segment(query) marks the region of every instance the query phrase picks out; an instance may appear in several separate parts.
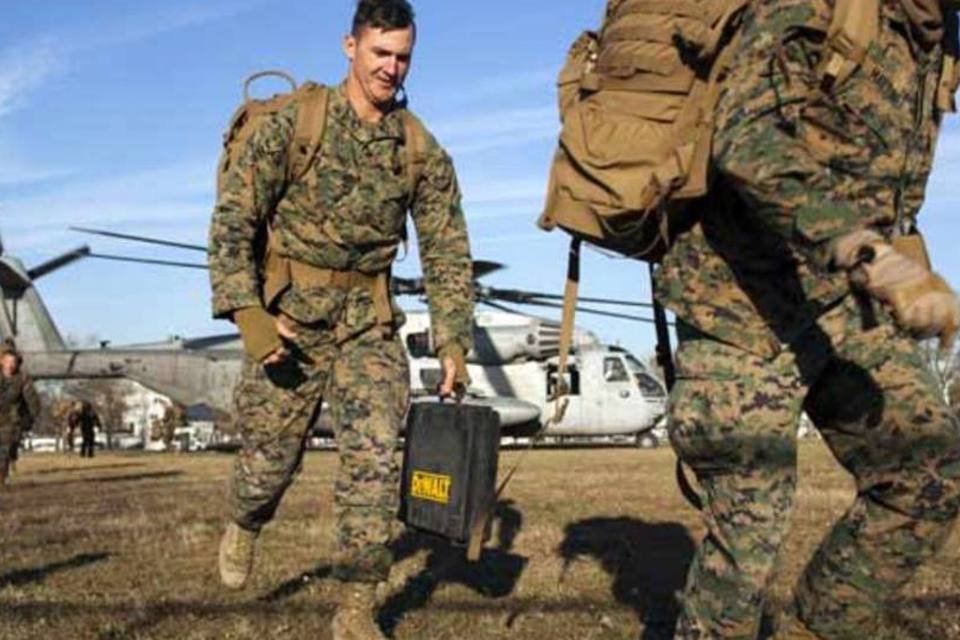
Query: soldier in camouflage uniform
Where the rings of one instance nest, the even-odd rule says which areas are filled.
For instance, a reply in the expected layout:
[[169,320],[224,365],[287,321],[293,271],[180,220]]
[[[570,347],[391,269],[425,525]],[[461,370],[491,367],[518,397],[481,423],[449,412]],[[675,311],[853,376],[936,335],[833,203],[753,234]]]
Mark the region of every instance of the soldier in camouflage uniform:
[[[250,571],[257,532],[271,519],[298,466],[307,434],[323,399],[329,406],[341,461],[334,493],[337,577],[347,583],[333,625],[335,638],[382,637],[372,618],[375,584],[386,579],[392,560],[387,544],[398,506],[398,466],[394,454],[408,402],[409,380],[407,356],[397,332],[404,315],[389,298],[388,273],[403,238],[408,210],[417,232],[431,315],[433,336],[445,373],[441,393],[449,395],[464,373],[463,358],[472,345],[472,270],[466,227],[452,160],[426,131],[420,179],[410,185],[405,120],[412,117],[395,98],[409,67],[414,37],[413,12],[406,0],[361,0],[344,47],[350,63],[347,79],[331,92],[320,152],[303,179],[287,183],[287,153],[297,116],[297,101],[268,120],[252,135],[226,179],[213,214],[209,247],[214,315],[237,323],[248,355],[235,396],[243,447],[236,461],[231,488],[232,520],[221,544],[220,573],[225,585],[242,587]],[[279,289],[261,281],[255,250],[255,238],[273,211],[267,278],[280,269],[289,280]]]
[[863,64],[844,83],[826,87],[820,65],[829,55],[824,39],[833,5],[821,0],[762,0],[747,7],[740,40],[718,108],[714,157],[720,180],[699,220],[673,246],[660,270],[657,295],[678,317],[677,383],[671,395],[670,437],[677,454],[696,474],[705,501],[703,512],[709,531],[692,561],[676,637],[756,639],[788,523],[797,480],[797,423],[802,410],[807,412],[838,461],[855,477],[858,493],[853,505],[834,526],[805,570],[795,592],[797,614],[807,629],[824,638],[882,637],[884,604],[943,543],[957,515],[960,498],[960,442],[957,419],[944,402],[918,351],[917,338],[936,336],[948,347],[959,321],[956,298],[945,282],[903,250],[921,204],[941,116],[952,107],[953,86],[944,62],[944,50],[956,48],[955,15],[943,14],[936,0],[883,0],[880,33]]
[[39,414],[40,403],[31,378],[21,369],[22,361],[20,355],[9,345],[4,345],[0,350],[0,487],[9,481],[9,465],[15,457],[22,431],[29,430]]

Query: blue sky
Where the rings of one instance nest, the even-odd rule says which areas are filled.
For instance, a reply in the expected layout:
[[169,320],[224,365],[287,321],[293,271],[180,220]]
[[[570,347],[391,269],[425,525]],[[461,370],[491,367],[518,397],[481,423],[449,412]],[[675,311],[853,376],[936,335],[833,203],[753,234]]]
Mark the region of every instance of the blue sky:
[[[266,67],[286,69],[298,78],[337,83],[346,69],[339,43],[352,15],[353,0],[296,0],[278,5],[257,0],[149,2],[128,0],[35,0],[29,3],[5,2],[0,44],[0,228],[6,249],[32,264],[86,242],[99,252],[201,261],[202,255],[81,236],[66,229],[70,225],[91,226],[203,244],[214,195],[214,173],[223,128],[239,100],[243,77]],[[509,268],[486,279],[487,284],[560,292],[564,273],[566,238],[535,229],[557,130],[553,80],[569,43],[584,28],[597,25],[604,0],[556,1],[543,0],[466,2],[422,0],[415,2],[420,33],[408,87],[412,106],[452,154],[460,177],[475,257],[504,262]],[[230,325],[210,320],[206,273],[87,260],[40,280],[38,287],[64,333],[82,336],[95,335],[117,344],[227,331]],[[960,202],[960,130],[950,124],[943,137],[922,221],[936,264],[954,284],[960,284],[960,256],[955,248],[959,222],[948,212]],[[587,253],[583,270],[582,294],[647,300],[650,291],[644,264]],[[578,323],[643,355],[652,350],[653,330],[645,325],[580,316]],[[401,276],[419,272],[415,253],[396,269]]]

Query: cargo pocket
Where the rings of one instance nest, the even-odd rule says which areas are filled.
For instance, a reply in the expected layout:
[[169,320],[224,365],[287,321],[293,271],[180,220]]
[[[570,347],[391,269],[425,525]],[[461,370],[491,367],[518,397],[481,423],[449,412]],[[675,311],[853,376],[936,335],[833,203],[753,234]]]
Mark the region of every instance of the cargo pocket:
[[672,393],[669,426],[669,437],[677,455],[700,475],[714,475],[722,473],[739,461],[742,437],[740,421],[740,395],[738,382],[732,380],[705,378],[683,378],[678,380]]
[[677,353],[678,380],[670,396],[669,436],[677,455],[700,475],[720,473],[738,461],[743,438],[741,385],[738,370],[741,362],[734,350],[719,342],[705,338],[682,340]]

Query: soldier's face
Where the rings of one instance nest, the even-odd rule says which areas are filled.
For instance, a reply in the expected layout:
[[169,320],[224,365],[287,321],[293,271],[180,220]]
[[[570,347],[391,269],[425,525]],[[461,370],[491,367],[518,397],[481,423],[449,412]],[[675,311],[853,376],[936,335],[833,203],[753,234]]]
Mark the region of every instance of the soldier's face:
[[4,354],[0,360],[0,370],[5,377],[11,377],[17,374],[19,366],[18,360],[16,356],[11,354]]
[[409,71],[415,37],[413,26],[402,29],[383,30],[378,28],[364,27],[359,36],[348,35],[344,42],[344,50],[350,62],[350,77],[361,89],[367,100],[373,105],[379,107],[390,106]]

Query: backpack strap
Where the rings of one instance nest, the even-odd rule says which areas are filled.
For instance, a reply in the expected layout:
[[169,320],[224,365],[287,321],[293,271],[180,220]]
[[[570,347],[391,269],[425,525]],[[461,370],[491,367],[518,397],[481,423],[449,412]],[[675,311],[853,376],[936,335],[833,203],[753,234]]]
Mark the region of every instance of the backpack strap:
[[554,415],[547,420],[551,423],[559,423],[562,419],[568,403],[563,397],[568,394],[570,390],[564,380],[567,369],[573,341],[575,312],[579,288],[580,270],[580,251],[582,240],[574,236],[571,241],[569,252],[567,277],[565,285],[560,334],[557,379],[553,400],[555,404]]
[[567,278],[564,294],[563,313],[560,333],[559,356],[556,387],[553,396],[548,399],[554,402],[554,415],[546,419],[539,430],[532,436],[527,446],[501,480],[492,498],[475,520],[469,535],[467,555],[468,560],[474,562],[480,558],[486,526],[497,502],[531,450],[543,439],[549,426],[561,422],[569,401],[563,397],[571,392],[564,381],[573,340],[574,318],[579,287],[580,253],[581,239],[575,237],[571,240]]
[[406,157],[405,161],[408,180],[408,190],[411,206],[418,185],[423,174],[426,162],[426,152],[428,144],[428,134],[422,122],[408,110],[404,109],[403,114]]
[[[416,194],[417,187],[423,175],[426,162],[426,154],[428,143],[428,134],[422,122],[408,109],[403,109],[403,116],[405,161],[408,184],[407,190],[408,196],[408,209],[412,208]],[[404,252],[403,257],[407,256],[409,239],[406,224],[402,228],[401,235]]]
[[314,83],[306,83],[297,90],[296,99],[299,104],[295,128],[288,155],[288,183],[301,179],[313,163],[321,145],[324,132],[325,132],[330,90],[325,86]]
[[832,19],[827,34],[827,54],[822,68],[821,77],[826,88],[840,85],[853,74],[856,69],[868,60],[867,55],[869,45],[879,37],[880,0],[836,0]]

